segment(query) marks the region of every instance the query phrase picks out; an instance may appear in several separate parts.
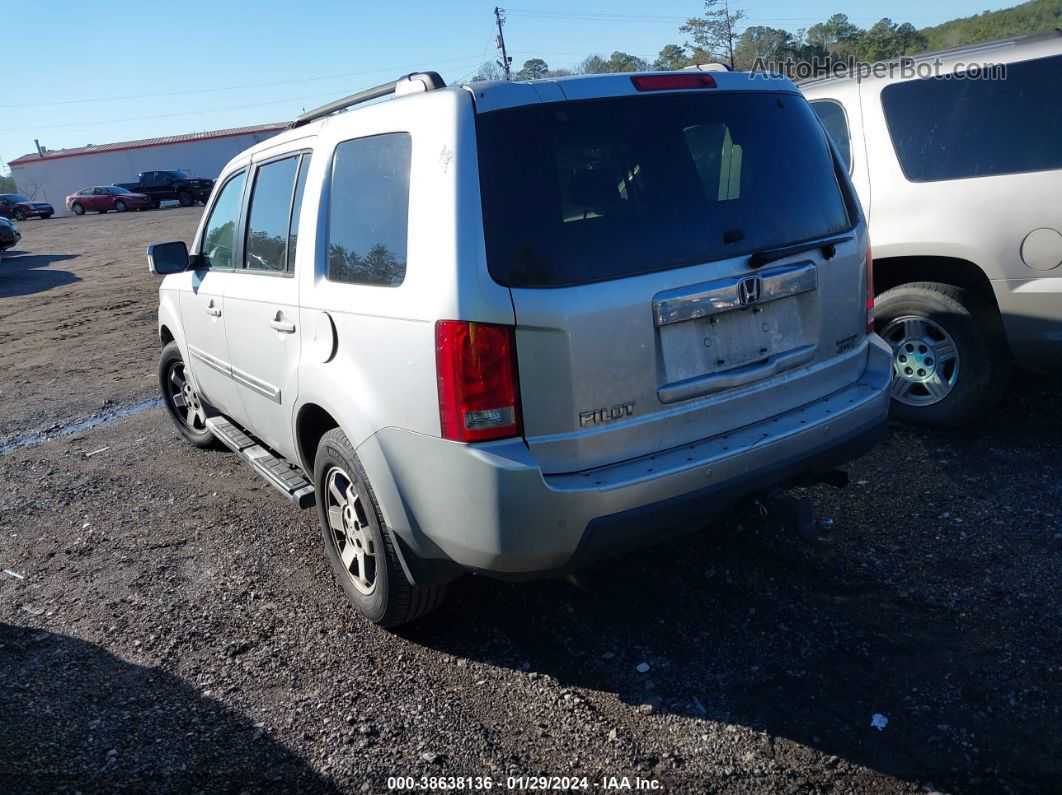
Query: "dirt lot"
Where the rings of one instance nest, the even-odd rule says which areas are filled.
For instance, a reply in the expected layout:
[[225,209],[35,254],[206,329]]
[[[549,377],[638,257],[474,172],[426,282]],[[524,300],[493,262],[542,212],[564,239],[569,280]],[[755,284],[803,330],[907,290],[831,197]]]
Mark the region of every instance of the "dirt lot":
[[[836,541],[821,549],[753,521],[730,516],[700,534],[599,567],[578,584],[552,581],[516,586],[467,577],[439,612],[394,634],[369,626],[344,605],[326,562],[312,512],[298,512],[225,452],[200,452],[183,445],[160,408],[62,436],[0,455],[0,569],[0,623],[0,781],[8,791],[265,791],[386,791],[388,775],[586,775],[592,790],[606,775],[655,779],[669,792],[1062,791],[1062,577],[1062,393],[1058,379],[1020,374],[1005,403],[987,420],[960,434],[923,434],[895,426],[874,456],[852,464],[849,490],[814,489],[819,512],[835,521]],[[150,398],[154,389],[156,283],[145,270],[143,247],[152,240],[191,236],[199,210],[26,222],[21,254],[0,263],[0,436],[10,441]],[[875,714],[888,719],[882,731],[871,726]]]

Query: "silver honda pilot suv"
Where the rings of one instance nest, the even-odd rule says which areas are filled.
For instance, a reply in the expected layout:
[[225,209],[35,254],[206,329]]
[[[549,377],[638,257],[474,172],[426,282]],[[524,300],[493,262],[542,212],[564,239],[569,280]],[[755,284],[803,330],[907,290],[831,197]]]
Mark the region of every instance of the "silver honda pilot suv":
[[288,131],[247,150],[224,167],[190,249],[181,241],[149,248],[150,270],[166,276],[160,288],[161,390],[179,431],[196,447],[223,442],[300,507],[316,506],[327,552],[349,601],[372,621],[391,626],[418,617],[440,603],[448,582],[467,570],[510,579],[555,575],[699,525],[737,498],[811,481],[870,448],[884,430],[891,370],[890,349],[874,334],[870,255],[865,222],[845,170],[812,110],[789,80],[761,75],[686,72],[612,75],[446,87],[436,73],[415,74],[303,114]]

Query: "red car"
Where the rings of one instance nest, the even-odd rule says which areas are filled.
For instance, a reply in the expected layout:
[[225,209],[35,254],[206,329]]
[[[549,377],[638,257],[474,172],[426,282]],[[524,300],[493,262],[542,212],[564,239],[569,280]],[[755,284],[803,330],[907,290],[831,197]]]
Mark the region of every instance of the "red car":
[[136,210],[149,208],[153,206],[152,200],[144,194],[133,193],[124,188],[112,185],[86,188],[76,193],[66,197],[66,207],[76,215],[82,215],[88,211],[94,211],[102,214],[112,210],[120,213],[129,210]]

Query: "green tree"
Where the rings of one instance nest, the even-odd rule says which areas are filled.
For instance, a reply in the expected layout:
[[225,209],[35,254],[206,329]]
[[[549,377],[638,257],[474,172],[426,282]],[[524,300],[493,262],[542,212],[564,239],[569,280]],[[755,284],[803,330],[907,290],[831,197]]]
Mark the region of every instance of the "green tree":
[[851,23],[845,14],[834,14],[825,22],[815,24],[808,29],[806,36],[807,44],[826,54],[830,58],[838,59],[848,57],[859,45],[863,31],[857,26]]
[[9,175],[0,175],[0,193],[16,193],[18,192],[15,181],[12,175],[8,174]]
[[734,68],[735,62],[735,46],[738,38],[737,27],[746,16],[743,10],[730,11],[729,0],[704,0],[704,17],[690,18],[679,30],[689,35],[693,43],[687,42],[687,47],[724,62]]
[[920,48],[926,50],[937,50],[1002,38],[1049,31],[1062,26],[1062,0],[1033,0],[1017,6],[950,21],[918,32],[925,38]]
[[576,69],[576,74],[600,74],[609,72],[608,63],[601,55],[593,54],[586,57],[579,65]]
[[897,26],[888,18],[883,18],[866,31],[861,41],[862,46],[858,55],[861,60],[870,61],[877,61],[889,59],[900,53],[901,45],[897,31]]
[[660,51],[657,58],[652,64],[652,68],[659,71],[670,70],[678,70],[690,65],[690,59],[685,47],[677,44],[667,44]]
[[500,65],[493,61],[489,61],[481,65],[477,71],[469,80],[469,82],[498,81],[504,79],[504,73]]
[[897,42],[900,48],[899,55],[905,55],[926,50],[926,36],[915,28],[911,23],[907,22],[897,26],[896,30]]
[[522,80],[529,80],[540,79],[547,76],[549,72],[548,64],[542,58],[532,58],[524,62],[523,67],[516,73],[516,78]]
[[752,26],[743,31],[735,47],[735,58],[734,69],[751,70],[760,59],[767,63],[778,63],[789,57],[793,57],[795,41],[793,35],[786,30],[763,26]]
[[607,62],[607,72],[618,73],[624,72],[645,71],[649,70],[649,64],[641,58],[621,51],[614,51]]

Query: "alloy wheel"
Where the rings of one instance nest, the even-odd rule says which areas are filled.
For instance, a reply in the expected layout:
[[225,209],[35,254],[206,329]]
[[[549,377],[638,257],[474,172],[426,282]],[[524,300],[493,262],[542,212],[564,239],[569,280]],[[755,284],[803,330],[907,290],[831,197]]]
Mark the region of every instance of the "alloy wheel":
[[893,349],[893,377],[891,393],[894,400],[909,406],[927,406],[937,403],[949,395],[955,386],[959,373],[960,361],[958,349],[952,337],[942,326],[925,317],[905,316],[895,319],[886,325],[879,334]]
[[354,587],[362,594],[369,595],[375,590],[377,579],[376,547],[366,515],[364,502],[347,473],[339,467],[331,467],[325,477],[325,496],[330,538],[337,552],[347,577]]
[[195,433],[203,433],[206,429],[206,413],[201,401],[186,375],[184,362],[175,362],[171,368],[167,379],[168,391],[168,397],[176,415]]

